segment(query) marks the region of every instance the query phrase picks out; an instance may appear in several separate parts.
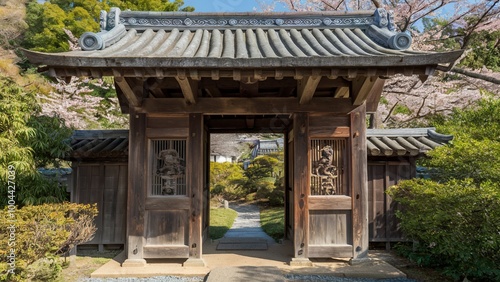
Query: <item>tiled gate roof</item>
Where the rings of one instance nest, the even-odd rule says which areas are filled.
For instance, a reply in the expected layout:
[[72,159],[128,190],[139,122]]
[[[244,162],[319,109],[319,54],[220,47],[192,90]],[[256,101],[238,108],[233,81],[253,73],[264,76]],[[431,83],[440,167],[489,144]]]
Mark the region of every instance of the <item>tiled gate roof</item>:
[[[452,140],[452,136],[436,133],[434,128],[417,128],[413,129],[367,129],[367,152],[369,156],[416,156],[427,152]],[[72,136],[71,145],[73,150],[69,159],[95,159],[118,158],[126,158],[128,155],[128,130],[76,130]]]

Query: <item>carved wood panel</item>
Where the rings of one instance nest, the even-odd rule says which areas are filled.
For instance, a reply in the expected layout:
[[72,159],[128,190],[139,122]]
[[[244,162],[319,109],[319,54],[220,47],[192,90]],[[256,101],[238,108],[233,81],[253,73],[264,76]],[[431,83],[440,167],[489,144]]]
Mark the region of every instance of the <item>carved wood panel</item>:
[[311,142],[311,188],[311,195],[349,195],[349,191],[346,187],[347,157],[347,139],[313,139]]

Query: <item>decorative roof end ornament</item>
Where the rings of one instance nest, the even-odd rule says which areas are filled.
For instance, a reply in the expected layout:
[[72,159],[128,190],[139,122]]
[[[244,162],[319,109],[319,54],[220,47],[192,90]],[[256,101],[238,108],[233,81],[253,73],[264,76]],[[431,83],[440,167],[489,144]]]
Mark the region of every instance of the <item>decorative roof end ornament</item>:
[[398,50],[404,50],[408,49],[411,45],[412,41],[412,37],[408,34],[403,32],[395,32],[394,15],[393,11],[387,11],[383,8],[379,8],[375,10],[374,17],[374,25],[372,25],[366,30],[366,34],[373,40],[382,46],[393,49]]
[[121,38],[125,36],[127,31],[123,24],[118,24],[112,29],[108,31],[105,30],[97,33],[91,32],[86,32],[80,37],[78,42],[82,50],[86,51],[101,50],[118,42]]

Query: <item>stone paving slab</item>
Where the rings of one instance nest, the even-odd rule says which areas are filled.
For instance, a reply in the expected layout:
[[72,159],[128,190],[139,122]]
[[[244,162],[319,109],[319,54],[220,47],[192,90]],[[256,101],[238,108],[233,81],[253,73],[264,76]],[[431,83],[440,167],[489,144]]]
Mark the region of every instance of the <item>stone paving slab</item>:
[[263,242],[257,243],[244,243],[238,242],[240,243],[219,243],[217,247],[217,250],[266,250],[269,248],[268,247],[267,243],[261,243]]
[[209,274],[205,282],[284,282],[286,281],[281,270],[277,267],[265,266],[239,266],[235,267],[219,267],[212,270]]
[[254,238],[236,237],[226,237],[228,238],[223,238],[219,239],[218,243],[258,243],[267,242],[267,240],[262,238]]

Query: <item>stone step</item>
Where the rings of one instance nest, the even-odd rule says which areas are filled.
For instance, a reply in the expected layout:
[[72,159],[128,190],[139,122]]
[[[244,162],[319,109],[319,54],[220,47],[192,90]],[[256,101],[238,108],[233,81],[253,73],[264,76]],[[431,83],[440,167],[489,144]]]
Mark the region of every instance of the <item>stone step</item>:
[[267,250],[268,248],[268,244],[264,242],[260,242],[256,243],[252,243],[219,243],[217,246],[217,250]]

